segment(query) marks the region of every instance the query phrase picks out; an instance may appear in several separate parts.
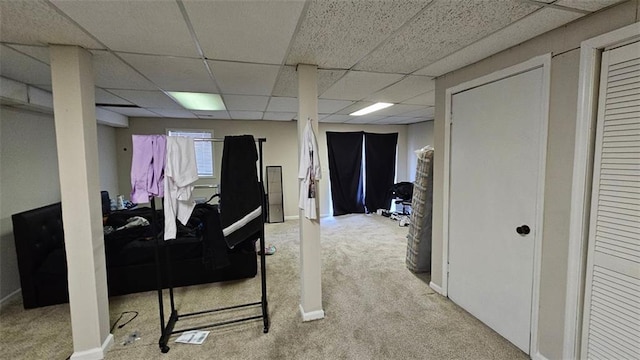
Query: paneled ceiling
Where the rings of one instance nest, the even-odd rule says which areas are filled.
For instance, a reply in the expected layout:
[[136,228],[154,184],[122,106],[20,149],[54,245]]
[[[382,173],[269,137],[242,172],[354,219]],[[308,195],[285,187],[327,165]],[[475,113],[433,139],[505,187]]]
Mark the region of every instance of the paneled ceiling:
[[[82,46],[93,53],[97,105],[125,116],[289,121],[297,117],[297,91],[296,64],[318,64],[319,121],[342,123],[407,124],[434,119],[434,78],[484,58],[615,3],[621,0],[283,0],[210,1],[196,0],[22,0],[0,0],[0,76],[51,91],[48,44],[65,44]],[[227,111],[187,111],[167,96],[166,91],[220,92],[227,106]],[[396,105],[368,116],[356,117],[347,114],[378,101],[391,102]]]

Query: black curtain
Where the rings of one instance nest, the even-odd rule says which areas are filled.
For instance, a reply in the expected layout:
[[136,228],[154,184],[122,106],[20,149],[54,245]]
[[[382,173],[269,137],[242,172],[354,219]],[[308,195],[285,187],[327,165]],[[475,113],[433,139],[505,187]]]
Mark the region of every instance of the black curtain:
[[333,202],[333,215],[335,216],[353,213],[365,213],[362,175],[362,146],[363,132],[327,132],[327,141],[332,202]]
[[374,212],[378,209],[389,209],[392,199],[390,189],[394,183],[395,170],[396,164],[396,154],[398,133],[381,134],[365,133],[365,143],[366,199],[366,208],[368,212]]

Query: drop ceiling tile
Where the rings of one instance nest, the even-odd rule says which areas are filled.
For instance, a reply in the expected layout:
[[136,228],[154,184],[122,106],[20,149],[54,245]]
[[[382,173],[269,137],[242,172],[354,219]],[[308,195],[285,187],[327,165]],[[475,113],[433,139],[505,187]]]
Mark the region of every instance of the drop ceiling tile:
[[321,113],[331,114],[345,108],[350,105],[354,104],[354,101],[340,100],[336,100],[318,99],[318,112]]
[[38,85],[47,85],[51,84],[51,75],[50,66],[32,58],[4,45],[0,45],[0,75],[7,78],[27,84]]
[[507,26],[484,38],[434,62],[420,70],[415,72],[415,74],[422,75],[439,76],[473,63],[535,37],[570,22],[583,16],[582,14],[550,8],[543,8]]
[[[176,1],[154,1],[152,7],[148,1],[104,1],[50,0],[57,7],[112,50],[138,53],[171,55],[193,57],[199,57],[198,52]],[[136,34],[130,37],[126,34]]]
[[612,5],[623,1],[619,0],[560,0],[554,3],[554,4],[568,7],[576,9],[584,10],[593,12]]
[[127,105],[131,105],[132,103],[115,95],[111,93],[106,90],[98,88],[95,88],[95,100],[97,104],[110,104]]
[[49,64],[50,62],[49,55],[50,49],[46,46],[36,46],[22,45],[12,44],[7,46],[12,48],[18,52],[25,54],[34,58],[44,63]]
[[286,121],[290,121],[298,114],[294,112],[265,112],[263,116],[263,120],[269,120]]
[[435,81],[433,78],[424,76],[407,76],[407,77],[396,83],[375,93],[367,98],[365,99],[377,102],[385,102],[398,103],[413,97],[417,94],[435,89]]
[[45,1],[38,0],[36,1],[0,1],[0,41],[28,45],[67,44],[78,45],[90,49],[100,49],[104,47],[59,13]]
[[104,109],[121,114],[126,116],[135,117],[159,117],[159,115],[148,110],[141,108],[114,107],[101,107]]
[[157,90],[156,86],[118,58],[113,54],[107,51],[92,51],[93,65],[95,77],[95,85],[102,88],[134,90]]
[[433,117],[435,108],[433,107],[421,107],[423,108],[416,110],[407,112],[400,114],[404,117],[413,117],[426,118]]
[[228,94],[255,95],[270,95],[275,83],[280,66],[272,65],[256,64],[240,63],[217,61],[209,61],[214,76],[223,93]]
[[305,19],[296,35],[286,63],[292,65],[300,63],[315,64],[327,68],[350,68],[361,58],[374,49],[377,45],[400,27],[431,1],[413,0],[391,0],[371,1],[315,0],[310,3]]
[[148,108],[148,110],[159,115],[163,117],[170,118],[196,118],[198,117],[188,110],[179,109],[153,108]]
[[384,118],[384,116],[376,115],[364,115],[362,116],[358,116],[350,117],[352,118],[345,123],[354,124],[372,124]]
[[[295,66],[283,66],[280,72],[272,94],[274,96],[279,96],[298,97],[298,81]],[[346,70],[332,70],[318,69],[318,94],[321,94],[346,73]]]
[[203,60],[192,58],[183,58],[168,56],[146,55],[130,54],[120,53],[119,55],[128,63],[161,88],[167,91],[179,91],[202,92],[218,93],[218,89],[209,75]]
[[235,120],[261,120],[263,116],[263,112],[249,111],[229,111],[231,118]]
[[415,97],[409,99],[402,102],[404,104],[417,105],[434,106],[435,104],[435,90],[433,90],[419,95]]
[[391,117],[384,117],[380,120],[375,122],[375,124],[404,124],[407,122],[411,122],[415,121],[415,119],[410,117],[390,116]]
[[386,86],[401,79],[403,75],[395,74],[374,73],[357,71],[349,71],[345,76],[331,86],[328,90],[321,94],[321,98],[328,99],[353,100],[359,100],[364,98]]
[[185,0],[184,4],[200,44],[206,57],[210,59],[282,64],[302,10],[304,6],[304,1],[217,1]]
[[355,66],[356,70],[393,72],[398,73],[411,73],[463,47],[468,45],[533,12],[540,7],[525,3],[505,1],[466,0],[468,1],[435,1],[409,25],[396,34]]
[[110,89],[109,91],[141,107],[150,108],[184,109],[180,105],[173,101],[171,98],[160,91],[125,90],[120,90]]
[[291,97],[271,97],[269,103],[267,107],[267,111],[274,112],[293,112],[297,113],[299,109],[298,108],[298,99]]
[[239,95],[224,95],[224,102],[227,110],[237,111],[235,110],[254,111],[265,111],[269,98],[268,96],[261,96]]
[[205,119],[232,119],[227,111],[192,111],[198,118]]
[[347,115],[346,115],[328,115],[330,116],[322,117],[319,122],[328,123],[343,123],[355,117]]

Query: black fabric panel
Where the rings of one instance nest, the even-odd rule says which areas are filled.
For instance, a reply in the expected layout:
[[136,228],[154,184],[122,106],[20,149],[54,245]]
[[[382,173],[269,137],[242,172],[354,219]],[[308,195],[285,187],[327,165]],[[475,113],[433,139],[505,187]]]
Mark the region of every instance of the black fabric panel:
[[331,187],[331,193],[333,205],[333,215],[337,216],[352,213],[365,213],[362,174],[362,144],[363,132],[326,132],[329,162],[329,168]]
[[389,209],[392,199],[390,190],[394,183],[395,170],[396,164],[396,154],[398,133],[381,134],[365,133],[365,155],[366,187],[365,204],[368,212],[374,212],[378,209]]
[[[220,222],[223,229],[235,223],[262,205],[263,191],[258,181],[256,166],[258,158],[254,137],[250,135],[226,136],[224,140],[220,185]],[[230,248],[248,239],[260,231],[263,221],[262,214],[224,238]]]

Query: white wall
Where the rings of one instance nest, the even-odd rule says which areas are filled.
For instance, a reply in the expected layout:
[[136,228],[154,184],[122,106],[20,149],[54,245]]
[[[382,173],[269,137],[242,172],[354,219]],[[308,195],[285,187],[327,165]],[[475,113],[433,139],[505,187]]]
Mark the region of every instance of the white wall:
[[[298,216],[298,181],[297,177],[298,165],[298,154],[297,123],[292,121],[285,122],[271,121],[254,121],[150,118],[130,118],[129,127],[116,129],[116,134],[118,166],[118,182],[121,193],[130,198],[131,134],[164,134],[167,128],[174,129],[178,128],[191,129],[211,129],[217,139],[228,135],[250,134],[257,138],[262,136],[268,140],[264,145],[264,166],[282,166],[285,217],[294,217]],[[406,160],[407,154],[406,125],[356,125],[320,123],[317,137],[323,174],[323,178],[320,184],[320,214],[329,214],[329,180],[328,159],[326,143],[326,131],[365,131],[383,133],[398,132],[398,179],[406,180]],[[215,147],[215,179],[201,179],[199,183],[218,183],[219,179],[222,144],[218,143]],[[198,190],[195,196],[204,197],[211,195],[214,191],[208,190]]]
[[544,202],[544,230],[542,236],[542,248],[538,332],[539,350],[542,356],[548,359],[562,359],[567,267],[572,174],[577,101],[580,42],[638,21],[640,1],[632,0],[598,13],[580,19],[474,64],[439,77],[436,81],[436,113],[434,127],[434,182],[432,281],[437,285],[443,285],[442,252],[443,244],[442,231],[443,217],[448,215],[442,213],[443,195],[443,179],[444,158],[442,148],[444,144],[445,94],[446,89],[456,85],[522,62],[539,55],[551,53],[551,97],[550,101]]
[[118,181],[116,153],[116,133],[115,128],[103,125],[97,125],[98,146],[100,181],[100,189],[108,191],[111,198],[115,198],[118,193]]
[[[0,110],[0,267],[0,301],[20,288],[19,275],[12,228],[11,215],[17,213],[60,201],[60,191],[54,119],[52,115],[2,106]],[[101,186],[117,193],[115,153],[115,133],[112,127],[98,126],[98,144],[100,155],[99,161]]]
[[407,174],[407,180],[412,182],[415,181],[415,176],[417,165],[417,156],[415,151],[428,145],[433,146],[433,121],[428,121],[409,125],[407,131]]

